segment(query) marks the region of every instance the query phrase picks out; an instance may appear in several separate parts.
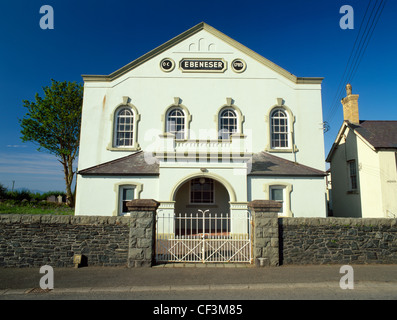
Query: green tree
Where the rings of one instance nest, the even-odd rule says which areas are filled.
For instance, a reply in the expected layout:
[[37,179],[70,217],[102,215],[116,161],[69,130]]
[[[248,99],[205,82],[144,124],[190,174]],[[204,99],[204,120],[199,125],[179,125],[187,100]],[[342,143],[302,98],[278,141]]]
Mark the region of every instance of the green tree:
[[23,106],[28,110],[24,118],[19,120],[23,142],[32,142],[38,145],[38,151],[45,151],[56,156],[59,162],[63,165],[64,177],[66,184],[66,193],[67,201],[70,206],[74,206],[74,200],[71,188],[74,176],[73,163],[78,153],[83,95],[83,86],[74,82],[65,81],[61,82],[52,79],[51,86],[47,86],[43,87],[44,95],[43,99],[37,92],[34,101],[23,100]]
[[6,198],[7,188],[5,187],[0,183],[0,199],[4,199]]

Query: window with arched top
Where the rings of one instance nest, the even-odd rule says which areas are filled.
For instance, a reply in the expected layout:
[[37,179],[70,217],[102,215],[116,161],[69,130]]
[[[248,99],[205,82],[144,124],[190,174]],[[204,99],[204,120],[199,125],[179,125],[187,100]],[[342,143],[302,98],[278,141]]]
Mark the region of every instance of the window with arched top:
[[277,108],[271,114],[270,121],[271,119],[271,149],[284,148],[290,148],[289,135],[289,121],[287,112],[283,109]]
[[134,144],[134,111],[129,107],[122,107],[117,110],[116,115],[115,131],[114,138],[114,145],[117,147],[132,147]]
[[186,117],[184,111],[180,108],[173,108],[167,113],[166,124],[166,131],[175,135],[175,139],[177,139],[182,140],[186,138]]
[[219,117],[219,127],[218,138],[221,139],[229,139],[232,134],[238,132],[238,121],[236,112],[232,109],[228,108],[220,112]]

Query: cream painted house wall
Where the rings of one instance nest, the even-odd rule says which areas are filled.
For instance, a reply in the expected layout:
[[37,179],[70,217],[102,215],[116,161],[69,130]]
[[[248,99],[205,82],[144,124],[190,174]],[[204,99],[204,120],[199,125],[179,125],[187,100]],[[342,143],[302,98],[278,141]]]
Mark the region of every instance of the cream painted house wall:
[[379,160],[380,168],[379,173],[381,180],[382,196],[383,212],[385,213],[386,217],[395,218],[397,217],[397,157],[395,151],[380,151],[379,154]]
[[[381,218],[397,216],[397,177],[396,158],[395,151],[377,151],[370,144],[348,127],[347,127],[344,132],[338,146],[333,152],[331,164],[332,184],[332,191],[333,211],[335,216],[344,217]],[[358,189],[354,191],[350,190],[349,185],[349,177],[348,160],[356,160]]]
[[361,204],[361,215],[363,218],[378,217],[385,217],[382,211],[382,193],[380,176],[374,172],[373,168],[377,168],[379,171],[379,153],[374,151],[372,148],[359,137],[357,137],[357,144],[356,149],[358,153],[357,170],[359,181],[359,188]]
[[361,206],[360,193],[355,191],[351,191],[349,187],[348,160],[358,160],[357,147],[357,139],[353,132],[347,128],[345,132],[333,154],[331,166],[332,186],[333,212],[335,216],[346,217],[360,217],[361,213]]

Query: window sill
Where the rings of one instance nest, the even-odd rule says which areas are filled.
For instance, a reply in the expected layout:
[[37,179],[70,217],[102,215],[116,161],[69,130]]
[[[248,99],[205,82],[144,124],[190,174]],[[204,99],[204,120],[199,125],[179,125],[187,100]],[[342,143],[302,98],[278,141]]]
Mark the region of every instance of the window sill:
[[359,190],[355,189],[356,190],[349,190],[345,193],[348,194],[359,194],[360,193]]
[[296,148],[293,149],[291,148],[280,149],[282,148],[278,149],[267,149],[263,150],[266,152],[273,153],[290,153],[300,151]]
[[299,150],[295,144],[293,147],[294,148],[271,148],[269,147],[271,146],[267,145],[264,151],[266,152],[273,153],[287,153],[298,152]]
[[110,151],[123,151],[127,152],[132,151],[138,151],[142,149],[138,146],[134,147],[109,147],[109,145],[106,149]]

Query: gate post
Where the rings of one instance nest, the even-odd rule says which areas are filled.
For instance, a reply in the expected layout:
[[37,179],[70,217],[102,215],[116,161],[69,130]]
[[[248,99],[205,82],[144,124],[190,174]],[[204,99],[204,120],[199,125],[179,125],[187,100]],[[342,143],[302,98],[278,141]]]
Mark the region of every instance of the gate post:
[[278,213],[282,205],[280,202],[269,200],[252,200],[248,205],[252,212],[253,230],[253,258],[256,266],[279,266],[279,238],[278,217]]
[[128,249],[128,267],[150,267],[154,264],[155,246],[155,235],[156,211],[160,203],[151,199],[136,199],[126,203],[130,216],[129,248]]

